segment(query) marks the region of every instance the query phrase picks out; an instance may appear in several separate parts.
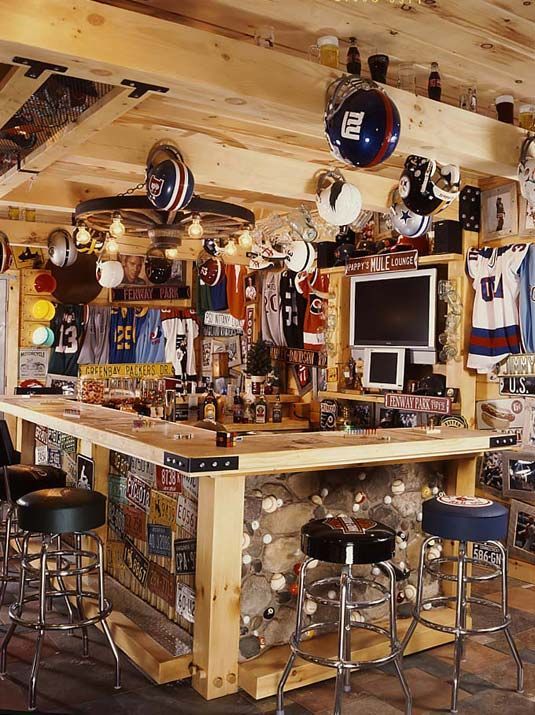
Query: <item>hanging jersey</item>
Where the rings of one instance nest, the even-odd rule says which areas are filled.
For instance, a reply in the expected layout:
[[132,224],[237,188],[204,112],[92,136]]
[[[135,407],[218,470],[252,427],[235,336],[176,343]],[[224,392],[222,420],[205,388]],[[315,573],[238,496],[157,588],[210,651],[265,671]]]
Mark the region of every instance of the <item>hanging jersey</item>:
[[527,250],[528,254],[522,264],[520,270],[520,282],[519,307],[521,334],[524,351],[528,353],[535,353],[535,254],[534,245],[530,244]]
[[225,270],[227,285],[227,301],[230,314],[239,320],[245,319],[245,278],[247,274],[247,267],[238,265],[226,265]]
[[283,327],[285,339],[287,346],[293,348],[303,348],[303,332],[305,313],[307,304],[307,300],[297,291],[295,284],[296,273],[292,271],[288,270],[281,273],[280,286],[280,291]]
[[153,309],[142,308],[136,310],[135,321],[135,331],[136,335],[135,346],[135,362],[140,363],[161,363],[165,361],[164,339],[160,309]]
[[55,335],[49,362],[49,373],[59,375],[78,376],[78,361],[82,340],[83,314],[83,306],[77,305],[56,305],[56,314],[49,325]]
[[134,363],[136,360],[136,351],[135,312],[134,308],[112,308],[110,324],[110,341],[109,354],[111,363]]
[[172,363],[177,377],[196,376],[196,359],[194,341],[199,335],[199,329],[195,320],[191,318],[181,318],[175,317],[172,309],[168,311],[164,310],[161,311],[163,333],[165,337],[165,361]]
[[283,327],[283,319],[281,307],[280,285],[281,277],[281,273],[269,271],[264,274],[262,293],[261,330],[263,339],[272,343],[277,346],[282,346],[286,345]]
[[205,312],[212,310],[211,290],[209,286],[202,281],[198,275],[197,277],[196,288],[195,295],[196,299],[195,303],[196,311],[203,321]]
[[312,273],[302,272],[298,274],[295,281],[296,289],[307,301],[303,330],[303,348],[311,350],[321,350],[325,343],[325,302],[328,298],[329,284],[329,276],[321,273],[316,268]]
[[227,297],[227,282],[225,273],[222,272],[220,279],[217,283],[209,287],[211,300],[212,310],[217,311],[222,311],[227,310],[228,306]]
[[78,362],[81,364],[104,364],[109,362],[109,331],[111,311],[110,307],[89,305],[86,308],[84,321],[85,327],[83,342]]
[[513,244],[496,248],[469,249],[466,260],[466,268],[468,275],[472,278],[475,292],[471,334],[467,367],[475,368],[480,372],[489,372],[501,360],[510,354],[520,352],[520,332],[518,306],[517,302],[519,293],[519,274],[522,263],[527,254],[526,244]]

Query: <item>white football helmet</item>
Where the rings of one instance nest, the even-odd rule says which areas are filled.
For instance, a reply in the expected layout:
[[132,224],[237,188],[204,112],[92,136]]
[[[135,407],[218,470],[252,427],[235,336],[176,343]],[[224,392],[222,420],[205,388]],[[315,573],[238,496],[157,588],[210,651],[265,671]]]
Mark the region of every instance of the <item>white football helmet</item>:
[[422,216],[409,210],[401,198],[397,189],[394,189],[392,196],[391,205],[389,211],[389,217],[393,228],[397,233],[411,238],[415,238],[423,235],[429,231],[432,221],[432,215]]
[[521,194],[530,205],[535,206],[535,156],[530,154],[531,143],[535,140],[535,136],[528,136],[522,144],[520,158],[517,171]]
[[337,226],[344,226],[353,223],[358,217],[362,208],[362,197],[358,188],[346,182],[340,171],[334,170],[322,174],[318,182],[316,204],[319,216],[327,223]]

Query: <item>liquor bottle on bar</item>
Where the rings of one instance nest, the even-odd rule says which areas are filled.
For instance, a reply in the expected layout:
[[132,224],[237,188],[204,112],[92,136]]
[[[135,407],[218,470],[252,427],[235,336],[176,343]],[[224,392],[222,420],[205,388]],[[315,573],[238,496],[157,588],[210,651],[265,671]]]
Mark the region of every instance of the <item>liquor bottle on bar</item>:
[[428,97],[434,100],[439,101],[441,100],[441,78],[439,72],[439,66],[437,62],[431,62],[431,70],[428,81]]
[[203,420],[210,420],[215,422],[217,419],[217,400],[214,393],[213,388],[213,384],[209,383],[207,392],[205,396],[201,407]]
[[356,43],[356,37],[350,37],[349,40],[350,44],[348,48],[346,64],[347,72],[354,75],[361,76],[361,62],[360,53]]
[[255,405],[254,415],[255,419],[254,418],[255,423],[260,424],[265,424],[267,420],[267,403],[265,399],[264,392],[264,385],[261,385],[260,390],[260,394],[257,399]]
[[233,422],[236,423],[243,423],[243,405],[242,400],[240,396],[240,392],[239,387],[236,387],[235,394],[233,400],[233,410],[232,408]]
[[255,414],[253,406],[254,404],[254,398],[251,393],[244,393],[243,400],[243,404],[242,423],[254,423],[255,419]]
[[282,405],[279,393],[276,396],[275,402],[272,409],[272,419],[273,423],[282,423]]

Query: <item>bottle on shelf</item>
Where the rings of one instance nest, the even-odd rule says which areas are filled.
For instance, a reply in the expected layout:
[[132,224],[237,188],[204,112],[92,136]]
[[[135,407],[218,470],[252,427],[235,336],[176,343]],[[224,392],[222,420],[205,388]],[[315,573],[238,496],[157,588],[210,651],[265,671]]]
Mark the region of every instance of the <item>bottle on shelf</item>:
[[254,398],[251,393],[245,393],[243,399],[243,405],[242,422],[246,424],[254,423],[255,419],[254,409],[253,408],[254,402]]
[[233,402],[232,414],[234,423],[243,423],[243,405],[242,400],[240,394],[239,387],[236,387]]
[[438,101],[442,100],[441,99],[441,78],[439,72],[439,66],[437,62],[431,62],[431,70],[428,81],[428,98]]
[[280,397],[280,394],[277,394],[275,401],[272,408],[272,419],[273,423],[282,423],[282,405]]
[[260,394],[257,398],[255,403],[254,414],[254,422],[258,424],[265,424],[267,421],[267,403],[265,399],[264,392],[264,385],[261,385],[260,390]]
[[350,44],[347,51],[346,67],[348,73],[359,76],[361,75],[361,62],[360,53],[356,41],[356,37],[350,37],[349,40]]
[[210,420],[215,422],[217,419],[217,400],[213,390],[213,384],[209,383],[207,392],[202,403],[201,408],[202,413],[201,420]]
[[468,88],[468,97],[467,102],[468,104],[467,109],[472,112],[477,112],[478,107],[477,94],[477,86],[474,84]]

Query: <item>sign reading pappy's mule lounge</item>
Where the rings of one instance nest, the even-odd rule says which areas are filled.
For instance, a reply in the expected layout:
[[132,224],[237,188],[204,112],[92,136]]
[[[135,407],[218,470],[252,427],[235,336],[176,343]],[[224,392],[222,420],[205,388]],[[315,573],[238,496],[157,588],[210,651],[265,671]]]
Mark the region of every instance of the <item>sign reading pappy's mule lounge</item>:
[[345,275],[350,276],[412,270],[418,269],[418,254],[417,250],[410,250],[408,251],[380,254],[347,259],[345,270]]

